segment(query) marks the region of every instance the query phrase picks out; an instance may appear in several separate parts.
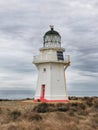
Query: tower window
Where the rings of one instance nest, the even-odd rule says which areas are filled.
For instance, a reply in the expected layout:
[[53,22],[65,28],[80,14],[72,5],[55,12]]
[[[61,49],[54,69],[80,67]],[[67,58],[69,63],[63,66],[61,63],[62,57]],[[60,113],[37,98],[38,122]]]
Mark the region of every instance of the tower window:
[[58,60],[64,60],[63,53],[64,52],[58,51],[57,52],[57,56]]

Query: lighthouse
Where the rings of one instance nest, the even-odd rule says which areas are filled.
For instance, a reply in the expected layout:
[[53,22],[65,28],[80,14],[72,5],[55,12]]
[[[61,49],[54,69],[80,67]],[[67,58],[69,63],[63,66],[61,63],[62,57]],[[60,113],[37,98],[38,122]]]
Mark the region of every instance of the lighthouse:
[[60,34],[56,31],[55,31],[53,26],[50,26],[50,30],[45,33],[43,37],[43,46],[44,47],[40,48],[40,54],[36,56],[33,57],[33,64],[35,64],[38,70],[38,74],[37,87],[35,93],[34,99],[37,101],[46,102],[64,102],[68,101],[68,96],[66,86],[66,76],[65,72],[67,68],[70,64],[70,56],[68,55],[64,55],[65,49],[61,47],[61,38]]

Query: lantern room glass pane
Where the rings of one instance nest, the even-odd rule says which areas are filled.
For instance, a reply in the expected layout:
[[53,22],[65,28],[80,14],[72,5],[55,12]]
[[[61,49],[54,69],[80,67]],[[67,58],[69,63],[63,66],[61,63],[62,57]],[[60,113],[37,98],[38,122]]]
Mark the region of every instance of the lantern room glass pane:
[[45,47],[60,47],[61,43],[61,37],[56,35],[47,35],[46,37],[45,35],[44,42]]

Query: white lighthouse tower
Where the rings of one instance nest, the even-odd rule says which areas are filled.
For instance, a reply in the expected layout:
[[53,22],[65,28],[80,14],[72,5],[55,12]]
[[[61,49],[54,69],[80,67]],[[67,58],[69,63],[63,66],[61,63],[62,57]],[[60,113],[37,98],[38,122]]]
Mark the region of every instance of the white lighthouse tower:
[[54,30],[53,26],[50,26],[51,28],[52,29],[47,32],[46,32],[43,38],[43,46],[44,47],[40,48],[40,55],[38,56],[34,56],[33,61],[33,62],[36,66],[38,70],[38,77],[37,86],[35,94],[34,99],[43,102],[63,102],[68,101],[68,97],[66,87],[66,83],[65,72],[66,68],[70,65],[70,57],[67,55],[64,56],[65,49],[61,47],[61,38],[60,34],[56,31]]

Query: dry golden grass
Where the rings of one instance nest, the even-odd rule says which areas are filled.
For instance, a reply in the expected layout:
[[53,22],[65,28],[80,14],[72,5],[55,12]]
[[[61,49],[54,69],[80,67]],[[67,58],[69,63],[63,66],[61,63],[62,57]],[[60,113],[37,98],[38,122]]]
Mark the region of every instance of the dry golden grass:
[[32,100],[20,101],[0,101],[0,130],[98,130],[98,99],[97,97],[87,98],[87,97],[79,99],[74,97],[69,103],[38,103],[34,104]]

